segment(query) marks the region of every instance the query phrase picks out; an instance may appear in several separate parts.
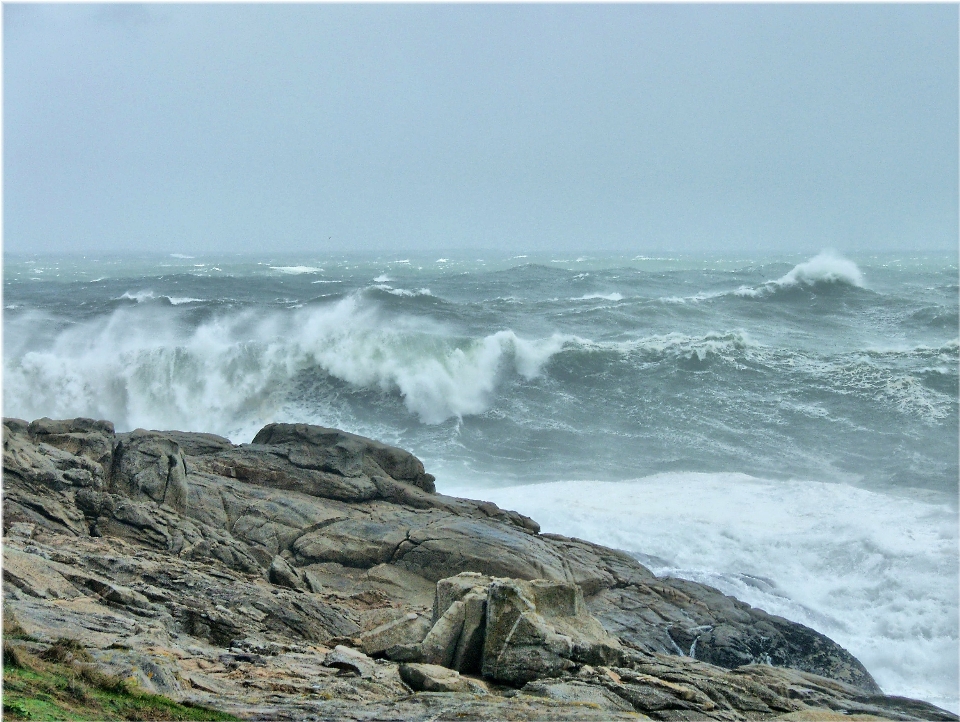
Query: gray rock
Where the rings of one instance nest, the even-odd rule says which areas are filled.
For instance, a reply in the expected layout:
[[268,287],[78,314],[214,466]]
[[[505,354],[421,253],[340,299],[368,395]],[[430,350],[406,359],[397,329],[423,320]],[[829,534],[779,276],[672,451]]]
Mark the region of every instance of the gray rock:
[[523,694],[566,702],[586,704],[605,710],[624,712],[634,712],[634,706],[612,692],[599,685],[593,685],[577,680],[566,680],[546,679],[527,683],[521,690]]
[[618,588],[607,589],[586,601],[590,611],[613,633],[622,639],[649,651],[672,654],[681,654],[728,668],[735,668],[746,664],[763,663],[799,669],[856,685],[873,694],[879,693],[879,688],[862,664],[832,640],[802,625],[763,612],[707,586],[678,579],[653,579]]
[[364,678],[370,678],[376,676],[376,663],[364,653],[343,645],[338,645],[324,658],[323,665],[338,669],[344,672],[350,672]]
[[463,673],[480,674],[482,665],[482,657],[486,634],[486,611],[488,590],[473,589],[460,600],[464,606],[464,620],[452,661],[453,668]]
[[453,603],[462,599],[473,590],[482,591],[485,598],[486,591],[492,581],[491,577],[472,572],[463,572],[455,576],[437,581],[433,609],[433,622],[438,621]]
[[280,556],[276,556],[272,562],[268,574],[268,578],[271,583],[297,590],[304,591],[308,590],[308,585],[302,572],[293,568],[287,561]]
[[454,601],[445,611],[432,627],[421,643],[421,658],[423,662],[446,667],[451,667],[464,623],[464,605],[462,601]]
[[114,453],[113,466],[111,474],[111,489],[137,500],[148,499],[171,507],[182,514],[185,510],[187,498],[186,469],[181,449],[176,442],[162,434],[139,429],[128,434],[120,434]]
[[618,641],[607,633],[596,619],[586,611],[581,590],[576,585],[545,580],[524,581],[500,579],[492,581],[488,591],[485,641],[483,651],[482,672],[485,677],[511,684],[522,684],[542,677],[554,677],[581,664],[613,664],[623,659],[623,652]]
[[428,492],[435,491],[434,477],[426,473],[421,462],[409,452],[368,439],[337,430],[303,424],[270,424],[262,429],[254,439],[252,443],[284,447],[292,464],[303,468],[334,472],[347,477],[361,476],[365,469],[365,462],[371,462],[388,476],[401,481],[408,481]]
[[[255,719],[637,719],[761,719],[826,710],[904,720],[953,720],[957,717],[925,703],[883,696],[853,656],[813,630],[764,613],[701,584],[657,578],[629,555],[577,539],[538,533],[535,522],[492,504],[437,495],[420,463],[405,452],[333,430],[293,425],[274,427],[251,445],[235,446],[220,437],[179,432],[137,432],[115,435],[109,422],[6,419],[3,438],[4,608],[40,646],[69,633],[93,653],[99,665],[156,682],[156,690]],[[422,662],[425,648],[431,657],[463,673],[482,671],[495,681],[529,688],[508,698],[497,684],[483,697],[470,692],[420,692],[411,696],[400,675],[398,662]],[[344,642],[386,659],[367,657]]]
[[430,623],[428,619],[411,611],[399,619],[387,622],[361,634],[359,638],[361,642],[363,652],[368,655],[382,654],[388,650],[395,648],[418,645],[427,635],[431,628]]
[[399,672],[402,679],[415,691],[436,692],[468,693],[485,694],[486,690],[479,684],[463,677],[457,672],[439,665],[419,663],[405,663],[400,665]]

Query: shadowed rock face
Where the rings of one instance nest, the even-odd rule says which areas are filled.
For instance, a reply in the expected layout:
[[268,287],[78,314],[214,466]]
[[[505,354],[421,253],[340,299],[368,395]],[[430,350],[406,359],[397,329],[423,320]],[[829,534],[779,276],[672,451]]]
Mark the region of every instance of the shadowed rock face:
[[[344,432],[301,424],[269,424],[246,446],[213,435],[139,430],[116,435],[110,422],[87,420],[4,421],[4,608],[37,640],[53,640],[70,630],[108,670],[140,677],[145,688],[244,714],[296,719],[432,718],[636,719],[639,712],[657,719],[765,719],[813,708],[868,713],[892,719],[956,719],[926,704],[885,697],[861,664],[827,637],[693,582],[656,577],[629,555],[576,539],[541,533],[533,520],[492,504],[434,494],[434,479],[410,453]],[[409,697],[410,684],[426,696]]]

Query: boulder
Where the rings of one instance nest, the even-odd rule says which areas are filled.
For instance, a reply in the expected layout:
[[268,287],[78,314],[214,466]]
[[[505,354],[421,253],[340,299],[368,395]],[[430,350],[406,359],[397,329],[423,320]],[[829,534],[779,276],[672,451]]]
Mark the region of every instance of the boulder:
[[149,499],[159,504],[164,504],[181,513],[185,512],[188,492],[186,481],[186,467],[179,444],[162,434],[139,429],[128,434],[119,435],[114,454],[110,483],[111,489],[135,500]]
[[442,666],[420,663],[405,663],[400,665],[399,673],[402,678],[414,691],[486,694],[486,690],[480,683],[464,678],[457,672]]
[[396,480],[409,482],[428,492],[435,491],[435,478],[424,470],[422,462],[409,452],[362,437],[337,430],[303,424],[269,424],[255,436],[253,443],[283,448],[291,463],[301,468],[332,472],[347,477],[357,477],[369,471],[371,477],[379,470]]
[[373,678],[376,673],[376,665],[375,661],[362,652],[343,645],[338,645],[324,657],[323,665],[337,669],[344,673],[351,673],[363,678]]
[[398,619],[389,621],[363,633],[359,637],[363,652],[368,655],[374,655],[381,654],[399,646],[416,645],[422,642],[427,635],[431,628],[429,619],[414,612],[410,612]]
[[281,556],[275,556],[268,571],[268,578],[271,583],[301,591],[306,591],[309,587],[304,575],[302,572],[294,568]]
[[528,581],[497,579],[492,582],[488,590],[485,638],[482,661],[482,672],[485,677],[509,684],[522,684],[542,677],[555,677],[582,664],[611,664],[621,661],[624,655],[618,641],[607,633],[596,619],[587,613],[581,589],[573,584],[541,580]]
[[453,602],[432,627],[421,643],[421,660],[426,663],[447,667],[451,667],[456,651],[458,641],[462,631],[465,617],[464,610],[464,603],[458,600]]

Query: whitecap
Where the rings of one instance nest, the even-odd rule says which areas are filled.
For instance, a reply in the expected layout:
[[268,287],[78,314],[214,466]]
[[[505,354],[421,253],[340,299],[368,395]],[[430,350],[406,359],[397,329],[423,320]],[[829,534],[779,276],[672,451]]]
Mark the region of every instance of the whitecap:
[[427,296],[433,296],[433,295],[429,288],[422,288],[413,291],[401,288],[395,288],[385,284],[379,284],[372,287],[396,296],[406,297]]
[[616,302],[623,300],[623,295],[617,292],[614,292],[609,294],[594,293],[585,295],[577,298],[572,298],[569,300],[606,300]]
[[268,267],[272,270],[278,271],[285,274],[296,275],[323,272],[322,268],[310,266],[304,266],[300,265],[298,266],[282,266],[278,267],[272,266]]
[[121,295],[118,300],[124,299],[127,300],[133,300],[139,303],[153,299],[156,297],[153,291],[149,290],[132,292],[128,291]]
[[[483,412],[490,407],[499,384],[511,375],[530,381],[541,374],[544,364],[570,340],[558,335],[541,339],[524,339],[507,329],[481,337],[463,337],[428,319],[395,314],[386,317],[376,304],[367,304],[359,293],[329,305],[269,311],[229,312],[207,320],[192,329],[184,328],[169,306],[153,304],[121,308],[110,315],[78,323],[59,332],[45,347],[5,356],[5,409],[25,418],[83,416],[113,419],[118,428],[177,428],[210,431],[249,442],[242,435],[276,417],[300,373],[318,369],[354,387],[396,394],[412,415],[429,424]],[[292,299],[277,299],[285,303],[298,303]]]
[[500,488],[437,484],[444,494],[480,497],[532,516],[547,530],[642,554],[655,573],[700,581],[769,612],[806,624],[840,643],[862,661],[886,693],[930,700],[941,706],[957,710],[958,644],[958,516],[952,508],[901,496],[895,497],[847,485],[804,480],[771,480],[733,473],[696,473],[672,472],[625,482],[567,481]]
[[798,264],[785,275],[775,280],[767,281],[756,287],[742,286],[732,292],[735,296],[754,298],[766,296],[781,289],[802,286],[812,287],[825,284],[844,285],[859,288],[865,288],[865,281],[862,273],[855,263],[840,256],[834,251],[826,250],[807,261]]

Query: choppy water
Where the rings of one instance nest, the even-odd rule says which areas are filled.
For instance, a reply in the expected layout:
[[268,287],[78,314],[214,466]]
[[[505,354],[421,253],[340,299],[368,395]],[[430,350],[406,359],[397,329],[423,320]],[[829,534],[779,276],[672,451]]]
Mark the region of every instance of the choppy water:
[[269,421],[304,421],[342,428],[406,447],[422,457],[442,491],[486,498],[532,515],[548,530],[573,534],[636,552],[656,571],[705,581],[767,610],[809,624],[845,645],[865,663],[886,692],[920,697],[956,710],[958,674],[958,274],[956,257],[885,256],[846,258],[827,253],[812,258],[724,259],[601,257],[324,257],[6,258],[4,273],[4,413],[25,418],[87,416],[112,419],[120,430],[142,427],[212,431],[244,443]]

